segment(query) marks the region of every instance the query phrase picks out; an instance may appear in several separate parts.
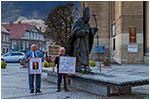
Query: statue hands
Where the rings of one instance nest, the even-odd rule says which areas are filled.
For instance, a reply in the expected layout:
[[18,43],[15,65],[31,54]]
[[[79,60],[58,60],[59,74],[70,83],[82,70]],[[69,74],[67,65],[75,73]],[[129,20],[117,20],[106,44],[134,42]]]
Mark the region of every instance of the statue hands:
[[95,33],[98,31],[99,27],[97,26],[93,28]]
[[82,30],[81,29],[82,35],[83,36],[84,36],[89,33],[91,32],[88,30],[84,30],[86,29]]
[[94,27],[89,30],[91,31],[93,35],[95,35],[99,28],[98,26]]
[[89,33],[89,30],[82,30],[83,33]]

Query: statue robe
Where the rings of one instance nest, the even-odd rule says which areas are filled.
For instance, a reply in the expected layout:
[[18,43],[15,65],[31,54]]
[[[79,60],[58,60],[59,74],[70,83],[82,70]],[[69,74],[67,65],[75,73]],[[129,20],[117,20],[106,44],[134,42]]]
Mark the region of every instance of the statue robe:
[[[89,64],[89,54],[92,48],[93,40],[94,36],[95,32],[94,34],[94,29],[90,27],[90,24],[88,23],[86,24],[84,23],[82,18],[79,18],[74,24],[72,29],[72,33],[69,38],[67,44],[66,48],[67,50],[67,54],[71,55],[69,56],[77,57],[77,67],[80,66],[85,65],[83,66],[88,66]],[[83,30],[89,30],[89,33],[84,34],[86,33],[84,32],[83,34]]]

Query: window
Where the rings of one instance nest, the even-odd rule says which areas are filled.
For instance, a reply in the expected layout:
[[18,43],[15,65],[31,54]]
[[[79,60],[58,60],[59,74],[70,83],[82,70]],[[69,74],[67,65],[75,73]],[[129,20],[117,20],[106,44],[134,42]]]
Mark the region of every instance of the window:
[[7,43],[7,35],[5,35],[5,40]]
[[23,56],[23,54],[21,53],[12,53],[12,56]]
[[3,48],[3,54],[5,54],[5,48]]
[[36,33],[34,33],[34,39],[36,39]]
[[8,37],[10,36],[6,35],[6,42],[8,42]]
[[33,37],[34,39],[34,34],[35,34],[33,31]]
[[39,46],[41,46],[41,42],[39,42]]
[[37,33],[35,33],[35,37],[37,40]]
[[40,39],[40,34],[38,34],[38,39]]
[[9,50],[9,48],[6,48],[6,54]]
[[29,32],[29,38],[31,38],[31,32]]
[[32,38],[32,32],[30,32],[31,37],[29,38]]
[[24,37],[25,37],[25,33],[24,35],[21,36]]
[[5,41],[5,35],[3,35],[3,41]]
[[27,32],[27,38],[29,38],[29,32]]
[[25,42],[24,40],[22,47],[23,45],[23,50],[25,50]]
[[43,35],[41,35],[41,40],[44,40]]
[[41,34],[39,34],[39,39],[41,39]]
[[113,24],[112,29],[112,36],[115,36],[116,35],[115,30],[115,24]]
[[29,42],[27,40],[26,48],[29,48]]
[[115,50],[115,37],[113,40],[113,50]]
[[5,54],[3,55],[5,56],[11,56],[11,53],[7,53]]
[[6,42],[9,42],[9,36],[7,34],[6,38]]
[[2,40],[3,42],[3,35],[1,35]]
[[32,38],[34,38],[34,33],[32,33]]
[[16,47],[16,41],[12,41],[12,49],[15,49]]
[[26,33],[24,33],[23,37],[26,37]]

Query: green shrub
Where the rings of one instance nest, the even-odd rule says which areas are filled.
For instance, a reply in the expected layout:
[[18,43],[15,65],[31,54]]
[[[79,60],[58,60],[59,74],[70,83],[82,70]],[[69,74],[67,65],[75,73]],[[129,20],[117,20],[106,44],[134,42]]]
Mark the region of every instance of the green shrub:
[[47,63],[45,61],[43,64],[44,67],[47,67]]
[[43,65],[45,67],[53,67],[53,62],[47,63],[48,62],[44,62]]
[[1,64],[1,68],[6,68],[7,65],[6,62],[2,61]]
[[[53,67],[53,62],[50,62],[50,67]],[[55,65],[54,64],[54,66],[55,66]]]
[[93,67],[97,65],[96,64],[95,61],[91,60],[89,61],[89,65]]
[[47,63],[47,67],[50,67],[50,63]]
[[104,66],[110,66],[110,60],[109,59],[105,59],[103,62]]

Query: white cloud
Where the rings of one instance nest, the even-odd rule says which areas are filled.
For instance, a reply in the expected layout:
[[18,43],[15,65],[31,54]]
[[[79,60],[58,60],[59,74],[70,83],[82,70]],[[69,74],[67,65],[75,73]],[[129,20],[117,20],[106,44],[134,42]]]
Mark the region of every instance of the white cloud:
[[38,18],[39,14],[39,12],[38,11],[34,11],[32,14],[32,18]]
[[[26,17],[22,16],[18,17],[18,19],[13,23],[19,23],[17,22],[21,21],[21,23],[27,23],[31,25],[35,25],[39,28],[41,28],[41,31],[44,32],[45,32],[46,28],[46,26],[44,22],[45,21],[43,21],[39,19],[27,19]],[[8,22],[4,22],[1,24],[8,24]]]

